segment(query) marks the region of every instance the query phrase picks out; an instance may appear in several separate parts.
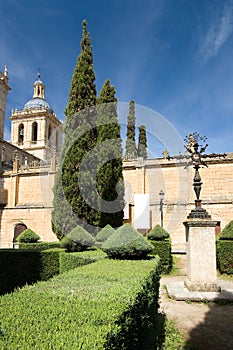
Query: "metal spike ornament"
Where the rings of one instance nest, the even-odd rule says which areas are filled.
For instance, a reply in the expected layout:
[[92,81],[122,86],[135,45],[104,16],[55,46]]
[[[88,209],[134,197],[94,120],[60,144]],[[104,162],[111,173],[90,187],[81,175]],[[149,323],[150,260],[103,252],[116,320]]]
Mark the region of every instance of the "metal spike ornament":
[[192,162],[193,168],[195,169],[195,173],[193,181],[193,187],[196,195],[195,204],[195,209],[191,210],[191,212],[188,216],[188,219],[211,219],[211,217],[205,209],[201,207],[201,203],[200,196],[202,184],[201,177],[199,171],[199,170],[201,166],[206,166],[207,168],[207,164],[203,161],[202,157],[202,153],[204,152],[208,145],[207,143],[204,147],[200,147],[200,152],[199,149],[200,145],[199,145],[198,141],[206,141],[206,137],[201,137],[199,134],[195,133],[194,134],[190,134],[187,140],[187,146],[185,146],[190,155]]

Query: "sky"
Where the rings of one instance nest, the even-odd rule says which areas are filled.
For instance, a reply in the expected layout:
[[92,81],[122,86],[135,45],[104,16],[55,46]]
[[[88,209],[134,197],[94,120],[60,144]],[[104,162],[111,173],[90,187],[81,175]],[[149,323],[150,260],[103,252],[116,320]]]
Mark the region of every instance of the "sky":
[[[151,155],[160,157],[162,149],[171,147],[169,143],[171,138],[183,141],[186,135],[192,132],[207,136],[209,145],[206,151],[218,153],[233,152],[232,138],[233,130],[233,0],[101,0],[97,1],[45,0],[0,0],[0,70],[4,71],[4,65],[8,65],[9,77],[9,85],[13,88],[8,94],[5,130],[5,139],[10,140],[10,125],[8,118],[13,108],[22,109],[24,104],[33,97],[33,84],[37,77],[38,67],[41,71],[41,79],[46,86],[46,98],[60,120],[65,120],[64,110],[68,102],[71,79],[80,49],[80,43],[82,32],[82,19],[87,20],[92,43],[97,92],[99,93],[104,82],[108,78],[115,87],[117,100],[125,107],[121,122],[126,124],[127,116],[127,107],[130,100],[134,100],[136,104],[137,126],[142,123],[146,125],[148,133],[148,148]],[[183,152],[183,146],[179,146],[174,152]],[[165,128],[161,132],[159,123]],[[155,146],[158,139],[161,146]],[[123,125],[122,132],[126,131]]]

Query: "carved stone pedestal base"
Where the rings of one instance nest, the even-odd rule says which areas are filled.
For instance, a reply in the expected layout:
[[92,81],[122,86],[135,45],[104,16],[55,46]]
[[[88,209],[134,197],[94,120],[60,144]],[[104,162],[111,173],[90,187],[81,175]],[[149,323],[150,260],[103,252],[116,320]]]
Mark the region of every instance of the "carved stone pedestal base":
[[206,219],[190,219],[184,222],[186,229],[187,260],[187,278],[185,282],[186,287],[191,291],[202,291],[208,292],[219,291],[219,288],[217,284],[216,257],[215,234],[215,228],[217,221],[210,220]]

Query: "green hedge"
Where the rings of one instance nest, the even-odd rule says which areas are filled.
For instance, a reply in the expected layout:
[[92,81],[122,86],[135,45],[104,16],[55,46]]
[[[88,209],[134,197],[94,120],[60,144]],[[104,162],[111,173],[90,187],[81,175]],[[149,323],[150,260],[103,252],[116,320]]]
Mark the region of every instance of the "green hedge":
[[5,293],[12,292],[15,288],[20,287],[26,284],[30,284],[34,283],[39,280],[46,280],[54,275],[59,273],[59,252],[55,251],[43,251],[10,249],[2,249],[0,252],[0,295]]
[[216,242],[217,264],[218,268],[221,273],[232,274],[233,274],[233,240],[219,240]]
[[15,288],[21,287],[27,284],[32,284],[41,280],[46,280],[57,274],[67,271],[76,267],[91,263],[103,258],[107,255],[100,250],[75,253],[68,253],[64,252],[64,249],[55,248],[50,250],[40,251],[41,250],[6,249],[0,250],[0,295],[14,291]]
[[160,241],[150,240],[150,242],[154,247],[153,254],[155,255],[159,255],[160,259],[161,267],[161,272],[164,273],[168,273],[171,271],[172,267],[172,263],[171,246],[171,239],[169,238],[170,239],[165,239]]
[[63,273],[70,270],[80,266],[86,265],[94,262],[104,258],[107,255],[101,250],[89,250],[91,251],[77,252],[69,253],[65,252],[60,254],[60,273]]
[[60,242],[39,242],[37,243],[19,243],[19,249],[24,249],[37,250],[41,250],[39,251],[55,248],[59,248],[60,246]]
[[0,298],[0,317],[1,321],[0,348],[9,350],[22,349],[26,350],[33,349],[60,349],[95,350],[99,349],[116,350],[150,350],[156,348],[156,329],[158,302],[159,276],[158,269],[158,259],[131,261],[120,261],[105,259],[82,267],[57,276],[46,282],[39,282],[32,286],[27,286],[11,295],[7,294]]

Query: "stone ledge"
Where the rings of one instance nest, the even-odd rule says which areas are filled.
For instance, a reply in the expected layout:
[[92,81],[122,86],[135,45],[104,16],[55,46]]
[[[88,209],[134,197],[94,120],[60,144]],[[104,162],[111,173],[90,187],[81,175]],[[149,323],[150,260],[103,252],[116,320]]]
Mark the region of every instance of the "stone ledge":
[[228,302],[233,302],[233,285],[223,281],[219,282],[218,284],[221,290],[218,292],[207,292],[193,291],[189,291],[186,287],[184,281],[180,281],[182,282],[172,282],[166,283],[166,287],[168,294],[169,297],[174,300],[179,301],[206,301],[217,302],[221,301]]

